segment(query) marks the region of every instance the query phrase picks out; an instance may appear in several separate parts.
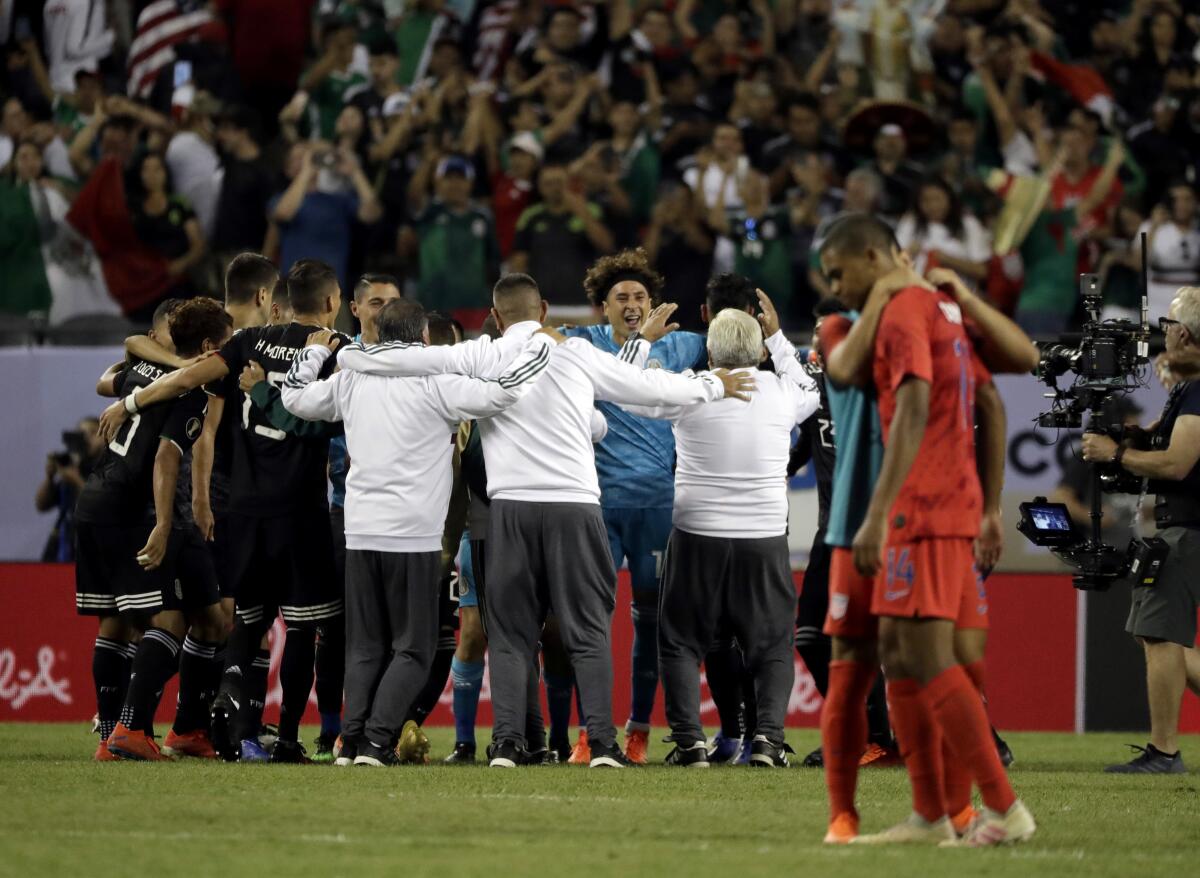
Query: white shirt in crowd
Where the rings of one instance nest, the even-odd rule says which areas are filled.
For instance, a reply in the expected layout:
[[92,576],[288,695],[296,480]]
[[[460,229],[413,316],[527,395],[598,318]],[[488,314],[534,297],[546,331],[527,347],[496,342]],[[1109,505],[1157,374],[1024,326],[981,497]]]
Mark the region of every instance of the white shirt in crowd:
[[[743,208],[744,204],[740,191],[740,186],[746,176],[748,165],[744,156],[738,160],[737,172],[727,177],[723,170],[715,164],[709,165],[702,174],[698,166],[688,168],[684,171],[683,180],[703,202],[708,207],[714,205],[722,194],[723,186],[723,205],[726,210]],[[736,255],[734,242],[728,236],[720,235],[717,239],[714,251],[713,274],[733,270]]]
[[[643,370],[597,349],[586,339],[571,338],[554,348],[544,376],[524,398],[501,414],[479,422],[488,477],[488,498],[529,502],[561,502],[599,504],[600,492],[595,467],[593,437],[594,402],[599,400],[638,405],[691,405],[723,398],[725,388],[713,374],[677,375],[658,370]],[[350,345],[338,355],[338,363],[343,370],[369,371],[374,374],[411,375],[447,370],[482,377],[494,375],[511,354],[512,347],[541,327],[533,321],[510,326],[498,342],[481,339],[449,347],[427,348]]]
[[[672,421],[676,447],[675,497],[673,511],[673,526],[690,534],[722,538],[759,539],[785,535],[788,521],[787,470],[793,427],[813,416],[819,405],[819,389],[796,358],[795,349],[779,330],[765,341],[777,372],[773,373],[748,369],[734,371],[754,371],[756,386],[748,402],[730,399],[707,405],[641,407],[624,405],[631,413]],[[641,342],[637,361],[644,362],[650,344]]]
[[1135,241],[1139,240],[1142,232],[1148,235],[1148,282],[1149,316],[1152,321],[1166,315],[1179,287],[1200,284],[1200,228],[1195,224],[1183,230],[1175,222],[1166,222],[1151,233],[1151,223],[1148,219],[1139,229]]
[[115,36],[106,23],[106,3],[102,0],[49,0],[44,7],[44,47],[47,67],[52,87],[56,92],[72,94],[76,91],[75,75],[79,70],[98,71],[99,61],[111,53]]
[[353,462],[346,479],[345,528],[347,549],[395,552],[439,551],[453,480],[452,464],[453,436],[460,421],[494,416],[524,396],[545,373],[554,341],[541,334],[530,337],[507,371],[491,382],[457,375],[440,375],[418,378],[390,378],[343,370],[324,380],[316,380],[330,353],[326,347],[306,347],[296,358],[281,389],[282,402],[289,412],[307,420],[344,421],[348,453]]
[[184,131],[173,136],[165,152],[165,161],[171,175],[175,191],[189,200],[206,240],[212,237],[223,178],[223,171],[218,154],[213,146],[193,131]]
[[936,250],[953,258],[986,263],[991,257],[991,236],[981,223],[969,214],[964,214],[961,234],[955,235],[944,223],[929,223],[921,230],[915,214],[907,213],[900,221],[896,229],[897,241],[902,249],[915,253],[914,266],[918,274],[924,275],[929,267],[929,254]]

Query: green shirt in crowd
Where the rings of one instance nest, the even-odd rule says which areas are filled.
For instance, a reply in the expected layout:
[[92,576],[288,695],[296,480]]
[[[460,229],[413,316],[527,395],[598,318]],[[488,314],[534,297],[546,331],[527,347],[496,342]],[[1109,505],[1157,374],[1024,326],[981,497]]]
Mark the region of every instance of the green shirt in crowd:
[[1073,234],[1078,222],[1075,207],[1058,210],[1044,210],[1032,227],[1020,249],[1024,267],[1024,286],[1018,302],[1018,309],[1058,315],[1071,315],[1076,305],[1078,242]]
[[419,298],[427,308],[448,309],[470,307],[487,307],[490,303],[490,284],[498,270],[499,251],[493,219],[486,211],[471,206],[456,212],[440,202],[434,202],[416,219],[415,227],[419,243]]
[[337,118],[353,93],[366,86],[368,80],[358,71],[334,71],[310,92],[308,108],[310,130],[318,132],[321,139],[330,141],[334,139]]
[[750,279],[756,287],[765,290],[780,307],[790,301],[793,293],[793,275],[791,258],[789,213],[787,207],[772,207],[756,220],[752,220],[744,210],[729,211],[729,236],[735,246],[734,272]]

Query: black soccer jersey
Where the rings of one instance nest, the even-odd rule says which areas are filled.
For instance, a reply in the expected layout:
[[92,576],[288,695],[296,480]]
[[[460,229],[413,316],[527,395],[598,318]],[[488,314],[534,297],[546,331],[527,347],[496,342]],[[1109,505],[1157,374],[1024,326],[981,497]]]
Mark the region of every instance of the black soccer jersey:
[[834,428],[825,387],[825,375],[821,368],[805,361],[804,368],[817,384],[820,396],[818,411],[800,426],[801,433],[789,462],[789,472],[811,462],[813,468],[818,491],[819,510],[818,531],[823,534],[828,522],[834,466],[836,455],[834,436]]
[[[304,346],[309,335],[321,327],[291,324],[246,328],[235,333],[219,353],[229,368],[231,385],[227,385],[226,411],[233,407],[237,420],[233,434],[233,465],[230,492],[230,510],[241,514],[271,516],[290,514],[300,507],[327,507],[326,467],[328,456],[328,437],[298,437],[276,428],[236,385],[243,368],[252,361],[260,364],[271,386],[281,387],[296,355]],[[321,376],[326,377],[335,367],[337,359],[330,357]],[[349,340],[342,336],[343,345]]]
[[[208,398],[202,391],[194,390],[177,399],[154,405],[138,412],[124,422],[80,493],[76,514],[77,520],[99,524],[139,524],[154,521],[153,488],[153,470],[160,439],[172,441],[184,455],[200,435]],[[137,358],[114,380],[118,396],[124,397],[137,388],[146,386],[169,370]]]

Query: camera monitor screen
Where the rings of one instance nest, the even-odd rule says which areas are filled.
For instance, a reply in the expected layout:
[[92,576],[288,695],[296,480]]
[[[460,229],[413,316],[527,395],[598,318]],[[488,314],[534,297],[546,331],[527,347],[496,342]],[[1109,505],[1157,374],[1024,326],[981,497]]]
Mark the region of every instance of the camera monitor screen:
[[1020,504],[1021,518],[1017,528],[1037,545],[1054,547],[1070,545],[1078,541],[1071,515],[1064,504],[1048,502],[1041,498],[1034,502]]
[[1039,506],[1031,507],[1030,516],[1035,528],[1040,531],[1071,531],[1072,523],[1065,508],[1055,505]]

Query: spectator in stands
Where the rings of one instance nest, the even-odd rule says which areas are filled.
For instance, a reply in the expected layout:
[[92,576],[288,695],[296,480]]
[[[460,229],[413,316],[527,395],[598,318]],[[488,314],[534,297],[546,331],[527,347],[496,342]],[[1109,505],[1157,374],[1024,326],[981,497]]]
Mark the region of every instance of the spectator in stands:
[[698,152],[710,138],[715,117],[705,96],[701,95],[698,73],[691,60],[683,59],[668,65],[663,75],[664,101],[661,111],[659,128],[655,134],[664,167],[674,177],[681,162]]
[[205,239],[212,239],[221,187],[220,161],[215,144],[214,119],[221,107],[208,92],[197,92],[189,105],[183,108],[180,124],[167,145],[164,157],[178,194],[190,204]]
[[1136,0],[1128,24],[1138,28],[1136,43],[1131,44],[1127,90],[1123,96],[1123,106],[1135,116],[1144,116],[1153,97],[1161,93],[1171,67],[1182,60],[1180,56],[1190,51],[1196,40],[1196,33],[1184,23],[1178,5],[1142,0]]
[[715,228],[719,221],[727,223],[727,234],[735,247],[734,272],[751,280],[755,287],[772,291],[773,300],[780,309],[786,308],[792,299],[793,281],[790,242],[790,216],[788,207],[781,203],[772,204],[769,192],[769,184],[765,176],[755,171],[747,173],[739,192],[743,206],[736,210],[714,215],[709,224]]
[[569,177],[577,182],[579,191],[585,200],[598,206],[604,219],[605,224],[612,234],[615,248],[637,246],[637,227],[634,219],[632,202],[621,184],[621,170],[611,143],[597,140],[568,170]]
[[43,552],[42,561],[68,563],[74,561],[74,513],[77,497],[85,482],[104,451],[105,445],[99,434],[99,420],[89,415],[79,421],[75,430],[62,433],[66,449],[49,454],[46,461],[45,476],[35,492],[35,507],[39,513],[57,509],[57,516]]
[[238,252],[262,250],[267,228],[267,205],[276,188],[277,176],[263,153],[260,143],[260,123],[255,111],[247,107],[237,106],[228,109],[219,116],[216,129],[217,141],[221,151],[222,172],[212,245],[223,266]]
[[1180,99],[1164,94],[1154,104],[1149,118],[1129,129],[1126,136],[1130,151],[1146,174],[1145,198],[1149,204],[1155,204],[1162,200],[1171,181],[1184,177],[1193,162],[1190,140],[1185,133]]
[[778,195],[793,184],[792,172],[794,167],[803,163],[811,156],[818,156],[831,170],[834,165],[834,158],[823,138],[819,103],[816,97],[807,93],[801,93],[786,106],[786,131],[765,144],[761,166],[769,175],[772,195]]
[[1122,318],[1141,322],[1142,288],[1141,269],[1142,257],[1139,231],[1145,216],[1136,197],[1127,195],[1114,213],[1112,238],[1105,243],[1105,252],[1098,269],[1104,303],[1104,318]]
[[354,92],[366,85],[366,76],[354,66],[357,34],[353,22],[339,16],[326,19],[321,28],[322,56],[300,77],[299,88],[309,95],[307,121],[309,129],[315,136],[325,140],[333,140],[338,116]]
[[907,159],[907,141],[902,128],[894,123],[881,126],[873,142],[874,160],[869,167],[879,176],[882,183],[882,196],[878,209],[883,218],[894,225],[912,202],[913,194],[921,175],[921,169]]
[[701,317],[700,307],[704,302],[704,289],[711,275],[714,239],[697,210],[697,200],[690,188],[673,181],[660,186],[645,239],[645,250],[656,271],[664,277],[661,299],[679,305],[672,319],[687,331],[703,331],[705,324]]
[[74,90],[76,70],[97,71],[100,62],[108,57],[114,45],[115,35],[108,25],[106,3],[87,0],[52,0],[43,6],[45,51],[51,83],[56,91],[69,94]]
[[493,148],[487,151],[488,166],[492,173],[492,208],[501,258],[506,260],[512,252],[519,219],[530,203],[533,194],[535,178],[544,154],[542,145],[533,133],[526,131],[516,135],[509,141],[507,154],[508,164],[505,170],[499,169],[499,157]]
[[956,193],[941,178],[931,177],[921,182],[917,188],[912,208],[900,221],[896,229],[897,242],[911,256],[917,273],[923,276],[931,269],[938,267],[951,268],[971,286],[976,287],[986,279],[991,251],[990,235],[978,220],[964,209]]
[[714,271],[732,270],[734,256],[734,245],[727,235],[726,221],[714,224],[714,218],[727,211],[734,211],[744,207],[740,190],[749,171],[749,163],[744,153],[740,130],[733,123],[721,122],[714,127],[709,147],[698,151],[695,157],[696,164],[684,173],[683,179],[694,191],[701,203],[711,229],[719,236],[714,257]]
[[1165,314],[1180,287],[1200,285],[1200,225],[1197,221],[1197,198],[1195,190],[1184,180],[1177,180],[1168,188],[1164,203],[1155,206],[1150,217],[1138,231],[1147,234],[1148,274],[1148,292],[1150,303],[1150,319],[1154,321]]
[[546,300],[553,306],[569,306],[588,314],[582,285],[587,269],[597,256],[613,251],[613,237],[603,220],[600,208],[569,189],[566,169],[559,165],[547,165],[540,170],[538,181],[540,202],[526,209],[519,219],[510,266],[511,271],[533,275]]
[[[650,218],[661,175],[661,166],[659,152],[648,136],[639,108],[631,101],[616,101],[609,110],[608,121],[612,133],[611,148],[620,170],[619,183],[630,201],[632,219],[639,225],[645,224]],[[647,66],[647,80],[651,79],[653,66]]]
[[[206,248],[206,242],[195,214],[188,202],[174,191],[169,170],[161,154],[151,152],[145,154],[135,166],[134,186],[129,198],[129,206],[135,232],[140,240],[167,259],[167,270],[173,284],[162,298],[187,298],[196,292],[188,274],[200,263]],[[157,301],[143,309],[148,316],[157,306]]]

